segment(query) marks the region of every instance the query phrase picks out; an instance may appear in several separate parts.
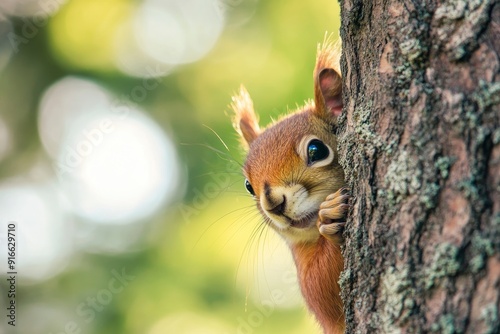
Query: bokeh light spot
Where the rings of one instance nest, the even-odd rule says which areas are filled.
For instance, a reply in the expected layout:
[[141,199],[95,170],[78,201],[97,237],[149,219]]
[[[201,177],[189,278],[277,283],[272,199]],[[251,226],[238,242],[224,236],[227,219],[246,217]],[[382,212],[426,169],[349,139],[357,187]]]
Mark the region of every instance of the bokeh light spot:
[[[65,209],[54,184],[33,184],[16,181],[6,181],[0,185],[0,211],[3,217],[8,217],[9,221],[0,221],[4,227],[11,222],[17,224],[16,234],[17,262],[17,269],[24,278],[36,280],[49,278],[63,271],[68,259],[71,255],[71,240],[68,236],[71,221]],[[2,240],[2,246],[6,244]]]
[[136,13],[135,22],[135,36],[144,52],[154,59],[163,63],[172,64],[186,63],[196,61],[206,54],[214,45],[222,31],[224,23],[224,15],[218,0],[168,1],[146,0]]
[[93,82],[74,77],[67,77],[57,82],[48,88],[44,94],[40,104],[38,118],[38,129],[41,141],[45,149],[52,158],[56,159],[61,147],[61,139],[67,136],[70,131],[70,125],[74,123],[76,119],[85,115],[91,110],[100,109],[105,109],[110,103],[111,97],[102,89]]
[[[137,111],[132,111],[122,119],[104,113],[95,115],[80,124],[80,131],[75,131],[78,135],[68,138],[60,154],[60,162],[70,168],[67,175],[62,171],[65,186],[77,213],[94,221],[111,222],[130,222],[144,217],[152,213],[162,203],[167,192],[171,193],[177,184],[179,176],[173,147],[156,124]],[[76,165],[71,167],[68,161],[73,161]]]
[[54,159],[53,163],[64,193],[69,200],[75,213],[85,219],[105,223],[125,223],[136,222],[157,210],[165,201],[173,196],[179,184],[179,168],[174,145],[154,120],[125,101],[112,100],[111,95],[98,85],[89,81],[70,77],[61,80],[48,89],[44,95],[40,107],[39,126],[41,139],[46,149]]

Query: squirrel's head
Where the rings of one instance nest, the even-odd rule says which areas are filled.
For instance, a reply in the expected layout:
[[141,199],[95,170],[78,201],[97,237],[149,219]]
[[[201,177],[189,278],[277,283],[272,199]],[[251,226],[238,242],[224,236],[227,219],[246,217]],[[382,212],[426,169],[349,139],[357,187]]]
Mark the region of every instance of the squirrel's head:
[[342,110],[342,88],[341,77],[338,70],[338,55],[330,43],[326,43],[319,49],[314,76],[314,102],[309,103],[304,107],[263,129],[259,127],[257,116],[254,111],[252,101],[247,91],[242,87],[239,94],[233,98],[232,107],[236,114],[233,125],[240,136],[248,154],[244,165],[245,183],[246,189],[253,195],[266,222],[289,242],[293,243],[314,241],[320,236],[316,224],[320,205],[328,195],[338,190],[344,183],[343,171],[338,162],[335,131],[337,120]]

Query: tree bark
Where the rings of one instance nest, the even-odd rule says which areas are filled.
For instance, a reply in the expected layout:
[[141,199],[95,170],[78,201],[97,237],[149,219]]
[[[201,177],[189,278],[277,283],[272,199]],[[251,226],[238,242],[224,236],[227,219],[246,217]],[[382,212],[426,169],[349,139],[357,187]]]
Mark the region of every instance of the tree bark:
[[353,193],[353,201],[344,235],[346,242],[344,247],[345,269],[340,279],[348,333],[500,333],[500,40],[500,3],[494,0],[382,1],[342,0],[341,5],[343,51],[342,62],[345,115],[339,121],[339,155],[346,174],[346,180]]

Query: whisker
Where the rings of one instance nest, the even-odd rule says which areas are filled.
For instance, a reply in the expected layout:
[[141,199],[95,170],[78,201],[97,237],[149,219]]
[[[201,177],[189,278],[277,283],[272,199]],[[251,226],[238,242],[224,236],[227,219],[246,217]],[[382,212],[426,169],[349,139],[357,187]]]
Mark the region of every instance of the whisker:
[[197,146],[201,147],[206,148],[216,153],[219,158],[224,161],[237,164],[241,169],[243,166],[237,159],[233,157],[230,153],[222,151],[212,146],[205,143],[184,143],[182,142],[178,145],[187,146]]
[[267,243],[266,241],[270,229],[268,228],[266,229],[265,230],[263,240],[263,250],[261,253],[262,259],[261,264],[262,262],[262,274],[264,278],[265,283],[268,291],[271,291],[271,288],[267,279],[266,271],[265,270],[266,268],[264,264],[265,249],[265,245],[269,245],[268,241]]
[[221,151],[207,144],[203,143],[184,143],[182,142],[178,144],[184,146],[198,146],[203,147],[215,152],[224,155],[222,156],[226,155],[232,158],[232,156],[228,155],[228,153]]
[[[205,229],[201,235],[197,240],[193,246],[190,252],[190,256],[192,254],[199,243],[214,226],[223,219],[229,216],[230,215],[235,213],[239,211],[246,210],[253,208],[254,204],[235,209],[225,214],[213,222]],[[228,227],[226,227],[226,231],[231,226],[231,225]]]
[[229,153],[230,151],[228,147],[221,137],[219,136],[215,130],[211,128],[207,125],[203,124],[203,126],[207,128],[213,132],[224,146]]
[[[255,235],[261,230],[266,228],[266,226],[261,220],[261,222],[254,226],[254,227],[245,246],[241,257],[240,258],[237,268],[237,273],[240,272],[240,267],[241,269],[242,262],[245,257],[249,260],[249,256],[253,245],[255,240]],[[252,216],[252,220],[260,216],[260,212],[255,212],[253,218]],[[247,263],[247,274],[248,276],[250,272],[248,269],[248,261]],[[246,280],[248,283],[249,278],[247,275],[247,280]]]
[[[265,240],[264,238],[264,242],[261,247],[262,238],[263,234],[266,235],[269,228],[262,228],[261,230],[260,228],[260,233],[256,236],[257,240],[257,252],[255,258],[254,256],[254,268],[257,268],[257,270],[253,269],[254,273],[253,273],[255,277],[257,282],[259,282],[258,277],[259,277],[258,272],[259,274],[259,260],[262,266],[262,271],[264,275],[263,277],[265,278],[265,263],[264,259],[265,249],[262,248],[265,246]],[[257,292],[260,297],[261,292],[260,289],[260,285],[257,285]],[[266,279],[266,284],[269,289],[269,285]],[[259,257],[260,254],[260,259]]]

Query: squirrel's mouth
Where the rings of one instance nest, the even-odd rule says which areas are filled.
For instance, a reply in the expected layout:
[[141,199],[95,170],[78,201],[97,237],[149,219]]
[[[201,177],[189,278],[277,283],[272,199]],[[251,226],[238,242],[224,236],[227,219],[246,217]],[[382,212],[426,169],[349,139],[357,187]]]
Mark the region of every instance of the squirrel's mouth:
[[300,228],[308,228],[315,224],[316,221],[318,217],[318,213],[316,212],[310,212],[300,218],[297,218],[293,219],[289,217],[286,217],[291,227]]

